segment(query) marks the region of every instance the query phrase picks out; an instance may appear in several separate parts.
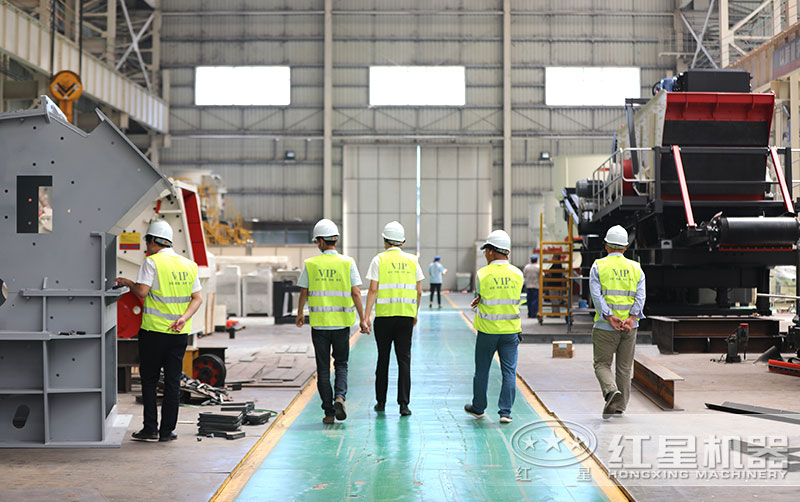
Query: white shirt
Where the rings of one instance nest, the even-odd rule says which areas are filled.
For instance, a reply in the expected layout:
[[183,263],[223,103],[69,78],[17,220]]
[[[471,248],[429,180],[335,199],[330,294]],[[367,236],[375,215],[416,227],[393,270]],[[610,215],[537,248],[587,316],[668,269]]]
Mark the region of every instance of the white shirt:
[[[380,273],[380,253],[372,259],[366,277],[368,280],[375,281],[379,281]],[[416,257],[411,255],[416,266],[416,272],[415,276],[417,282],[422,281],[425,277]],[[400,247],[391,247],[385,251],[390,252],[401,251]]]
[[[153,260],[148,256],[143,263],[140,268],[136,283],[149,286],[153,290],[159,290],[158,276],[156,272],[156,266]],[[192,293],[198,292],[202,290],[198,277],[196,277],[192,286]],[[160,253],[164,253],[169,255],[178,256],[176,252],[171,248],[164,248],[157,252]]]

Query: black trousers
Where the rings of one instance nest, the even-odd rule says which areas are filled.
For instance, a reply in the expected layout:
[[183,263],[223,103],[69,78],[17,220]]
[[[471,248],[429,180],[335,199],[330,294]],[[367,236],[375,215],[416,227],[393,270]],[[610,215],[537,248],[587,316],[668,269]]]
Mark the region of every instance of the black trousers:
[[378,352],[375,387],[376,393],[376,401],[385,404],[388,386],[388,375],[391,350],[393,342],[398,368],[398,378],[397,401],[398,405],[408,405],[410,401],[410,391],[411,379],[410,374],[411,346],[414,323],[414,317],[395,316],[393,317],[376,317],[374,323],[374,329]]
[[[331,416],[335,415],[334,397],[346,398],[349,350],[349,344],[350,328],[331,330],[312,329],[312,340],[315,351],[317,374],[317,386],[325,415]],[[334,359],[335,376],[334,389],[331,388],[330,375],[330,367],[331,351]]]
[[442,284],[431,283],[430,286],[430,304],[432,304],[433,303],[434,293],[438,293],[438,305],[441,306],[441,292]]
[[[177,423],[182,365],[188,341],[188,334],[172,334],[141,330],[138,335],[139,343],[140,372],[144,413],[143,423],[144,429],[150,432],[159,432],[161,436],[167,435],[175,429]],[[160,374],[162,367],[164,371],[164,395],[161,412],[161,427],[158,426],[157,403],[156,391]]]

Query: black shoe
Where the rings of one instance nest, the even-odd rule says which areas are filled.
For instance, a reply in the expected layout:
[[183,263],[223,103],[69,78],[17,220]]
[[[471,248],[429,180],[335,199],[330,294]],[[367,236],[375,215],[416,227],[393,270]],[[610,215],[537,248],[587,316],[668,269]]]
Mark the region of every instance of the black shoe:
[[178,435],[174,432],[169,432],[168,434],[162,435],[159,438],[159,442],[164,442],[173,441],[178,439]]
[[323,419],[323,423],[327,425],[330,425],[335,423],[334,416],[332,415],[325,415]]
[[409,409],[407,405],[401,405],[399,411],[401,416],[408,416],[412,414],[411,410]]
[[335,418],[341,421],[346,420],[347,416],[344,404],[344,400],[340,398],[337,398],[334,403],[335,413]]
[[132,433],[131,437],[135,440],[142,441],[147,441],[158,440],[159,436],[158,432],[152,431],[147,431],[146,429],[142,429],[142,430]]
[[470,404],[468,404],[464,406],[464,408],[465,412],[471,415],[476,418],[482,418],[486,416],[487,415],[483,412],[479,412]]
[[623,397],[621,391],[615,390],[608,393],[602,413],[602,419],[609,419],[613,415],[616,410],[622,403]]
[[384,403],[379,402],[375,404],[373,408],[375,412],[384,412],[385,410],[385,403]]

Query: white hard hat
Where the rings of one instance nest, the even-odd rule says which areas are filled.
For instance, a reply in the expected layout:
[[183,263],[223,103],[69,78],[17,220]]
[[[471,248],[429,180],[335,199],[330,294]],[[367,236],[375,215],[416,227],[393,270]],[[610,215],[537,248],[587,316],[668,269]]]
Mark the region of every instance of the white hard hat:
[[503,251],[509,253],[511,249],[511,240],[509,236],[505,231],[501,230],[495,230],[489,234],[485,243],[481,247],[482,250],[486,248],[487,246],[491,246],[498,250]]
[[393,221],[386,224],[381,235],[385,239],[389,241],[396,242],[405,242],[405,238],[404,227],[398,221]]
[[313,231],[313,237],[312,241],[316,241],[317,238],[322,238],[339,237],[339,231],[337,225],[332,221],[328,219],[322,219],[315,224]]
[[167,241],[171,244],[173,239],[173,231],[170,225],[166,221],[158,220],[151,223],[147,229],[146,234],[153,237],[163,239]]
[[628,242],[628,233],[623,227],[619,225],[615,225],[608,229],[605,239],[605,242],[610,245],[618,247],[627,247],[629,243]]

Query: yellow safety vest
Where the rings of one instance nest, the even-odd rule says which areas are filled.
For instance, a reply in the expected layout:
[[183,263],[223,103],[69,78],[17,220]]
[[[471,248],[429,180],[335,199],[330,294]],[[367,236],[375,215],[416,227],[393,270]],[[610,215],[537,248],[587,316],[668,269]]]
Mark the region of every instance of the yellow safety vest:
[[417,289],[416,272],[417,262],[415,256],[399,250],[380,252],[379,281],[376,309],[376,317],[383,317],[400,316],[407,317],[417,317]]
[[[144,300],[144,304],[141,328],[145,330],[168,333],[168,327],[185,313],[191,300],[192,287],[198,273],[198,268],[197,264],[181,256],[159,252],[150,256],[155,265],[158,279],[158,290],[151,288],[148,295]],[[191,329],[191,319],[189,319],[180,333],[189,333]]]
[[354,304],[351,294],[352,287],[350,277],[352,258],[335,254],[324,254],[304,260],[309,281],[308,294],[311,327],[350,327],[355,323],[356,317]]
[[[637,286],[643,272],[639,264],[620,255],[610,255],[596,261],[601,288],[601,294],[611,310],[613,315],[624,321],[630,316],[630,309],[634,305]],[[597,308],[595,316],[595,322],[601,318],[601,312]]]
[[519,308],[522,286],[524,281],[522,272],[516,267],[507,263],[501,264],[490,264],[480,269],[477,274],[480,288],[480,300],[474,320],[474,326],[476,330],[489,334],[509,334],[521,332],[521,321],[519,313]]

